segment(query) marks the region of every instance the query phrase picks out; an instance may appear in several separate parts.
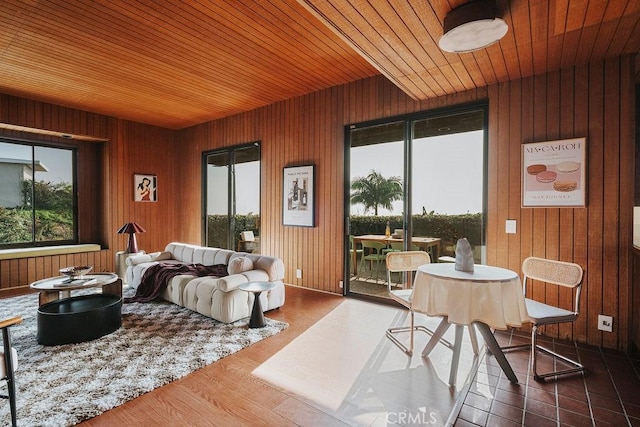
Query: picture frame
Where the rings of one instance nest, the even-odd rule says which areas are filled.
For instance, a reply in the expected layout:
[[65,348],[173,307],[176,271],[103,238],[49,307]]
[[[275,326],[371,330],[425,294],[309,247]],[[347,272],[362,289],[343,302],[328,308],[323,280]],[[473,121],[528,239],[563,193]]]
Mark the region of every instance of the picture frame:
[[586,137],[522,144],[522,207],[586,207],[587,183],[587,172]]
[[157,179],[156,175],[146,174],[134,174],[134,202],[157,202]]
[[283,170],[283,225],[288,226],[315,227],[315,165],[304,165],[306,166],[285,167]]

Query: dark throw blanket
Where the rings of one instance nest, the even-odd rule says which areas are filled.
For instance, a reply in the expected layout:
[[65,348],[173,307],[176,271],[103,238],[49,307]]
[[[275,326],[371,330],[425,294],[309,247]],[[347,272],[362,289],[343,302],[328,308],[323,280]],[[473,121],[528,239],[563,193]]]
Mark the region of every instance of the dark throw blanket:
[[159,263],[148,268],[143,275],[141,282],[136,291],[135,296],[123,299],[125,303],[136,302],[148,302],[158,297],[164,290],[171,279],[178,275],[190,275],[200,277],[208,276],[223,277],[228,275],[226,264],[218,264],[211,266],[207,266],[200,264],[177,264]]

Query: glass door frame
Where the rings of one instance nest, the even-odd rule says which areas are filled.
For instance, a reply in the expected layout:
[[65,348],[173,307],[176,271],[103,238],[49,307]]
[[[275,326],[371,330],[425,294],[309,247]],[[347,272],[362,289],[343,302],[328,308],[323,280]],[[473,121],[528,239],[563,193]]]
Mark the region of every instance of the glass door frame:
[[[483,217],[482,240],[486,243],[486,229],[488,201],[487,187],[488,183],[488,126],[489,104],[488,100],[482,100],[473,102],[402,115],[382,118],[353,124],[346,125],[344,129],[344,184],[343,191],[344,197],[343,254],[343,296],[351,296],[368,299],[380,300],[379,297],[357,294],[349,291],[351,263],[350,236],[351,180],[351,131],[396,122],[404,122],[403,143],[404,157],[403,161],[404,169],[403,180],[404,194],[403,205],[404,211],[403,215],[404,235],[412,236],[412,223],[411,219],[413,214],[411,207],[412,197],[412,160],[413,124],[418,121],[480,110],[484,111],[483,124],[483,194],[482,203]],[[404,249],[408,249],[408,240],[404,238],[403,243]]]
[[[203,245],[207,245],[208,227],[208,214],[207,210],[208,198],[208,171],[207,173],[208,164],[207,160],[209,156],[223,154],[227,154],[227,195],[227,220],[228,231],[227,236],[227,248],[235,251],[236,249],[233,244],[235,237],[233,234],[235,230],[236,203],[235,192],[235,152],[241,150],[255,147],[259,150],[260,156],[260,165],[259,184],[261,189],[262,177],[262,171],[261,144],[259,140],[254,142],[227,147],[214,149],[202,152],[202,180],[201,184],[202,192],[201,218],[202,230],[201,240]],[[262,191],[258,191],[258,206],[261,207],[261,197]],[[258,212],[259,217],[262,212]]]

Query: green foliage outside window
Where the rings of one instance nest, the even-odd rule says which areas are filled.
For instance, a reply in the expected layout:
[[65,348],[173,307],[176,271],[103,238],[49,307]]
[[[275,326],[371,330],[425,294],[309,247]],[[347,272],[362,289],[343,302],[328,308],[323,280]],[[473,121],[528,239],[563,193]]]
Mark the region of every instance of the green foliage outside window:
[[[472,246],[482,245],[482,231],[484,227],[482,213],[471,213],[456,215],[451,215],[428,213],[427,214],[412,215],[413,236],[434,237],[442,239],[441,248],[453,245],[459,238],[466,237]],[[403,217],[399,215],[393,216],[355,216],[351,215],[350,222],[352,235],[383,234],[388,220],[391,230],[403,228]]]
[[[13,208],[0,208],[0,244],[28,243],[33,241],[40,242],[73,240],[73,188],[71,183],[54,183],[42,181],[34,182],[34,192],[32,192],[32,180],[23,181],[22,193],[23,205]],[[34,200],[36,204],[35,215],[35,234],[32,227],[34,211],[32,207]]]

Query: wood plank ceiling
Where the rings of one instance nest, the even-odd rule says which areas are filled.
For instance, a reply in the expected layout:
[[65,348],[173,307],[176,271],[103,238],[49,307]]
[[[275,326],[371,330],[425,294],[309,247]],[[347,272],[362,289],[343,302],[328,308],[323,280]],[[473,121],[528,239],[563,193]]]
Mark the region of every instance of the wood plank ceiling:
[[0,10],[0,92],[174,129],[179,129],[267,105],[285,99],[382,73],[411,97],[420,100],[623,54],[640,51],[640,2],[636,0],[510,0],[497,0],[497,9],[510,27],[506,37],[496,45],[473,53],[455,54],[441,52],[437,46],[446,13],[466,0],[243,0],[190,2],[135,0],[110,2],[87,0],[3,0]]

